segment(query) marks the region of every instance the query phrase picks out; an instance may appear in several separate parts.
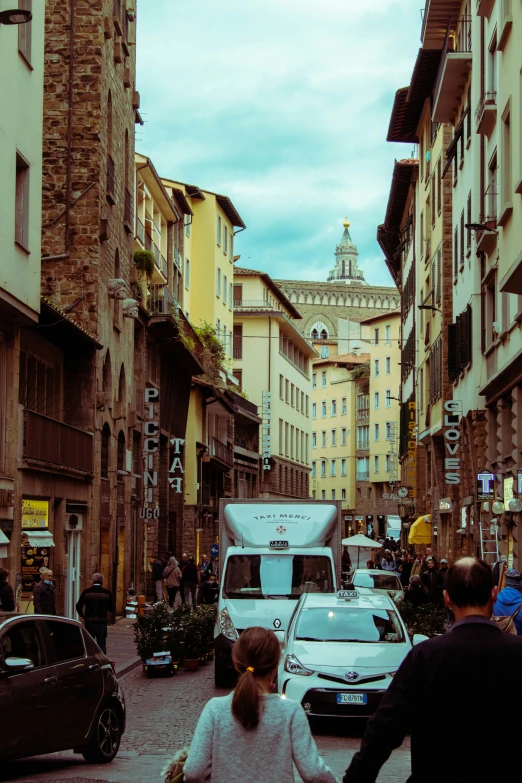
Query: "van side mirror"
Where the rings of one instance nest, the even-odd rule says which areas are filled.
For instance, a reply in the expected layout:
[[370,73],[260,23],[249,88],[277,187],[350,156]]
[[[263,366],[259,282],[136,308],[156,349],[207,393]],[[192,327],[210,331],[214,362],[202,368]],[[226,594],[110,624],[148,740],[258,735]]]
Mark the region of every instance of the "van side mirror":
[[5,667],[3,671],[4,676],[9,676],[20,673],[30,671],[34,669],[34,664],[29,658],[13,657],[9,657],[5,659]]

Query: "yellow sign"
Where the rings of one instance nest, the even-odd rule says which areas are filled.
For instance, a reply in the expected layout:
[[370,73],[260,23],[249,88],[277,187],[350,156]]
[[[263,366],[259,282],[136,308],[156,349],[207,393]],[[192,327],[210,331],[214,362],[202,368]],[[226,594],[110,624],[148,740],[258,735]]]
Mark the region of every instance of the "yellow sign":
[[504,494],[504,504],[507,511],[507,506],[510,500],[514,499],[514,479],[512,476],[504,478],[503,486]]
[[22,529],[39,529],[48,528],[49,520],[49,502],[42,500],[22,499]]

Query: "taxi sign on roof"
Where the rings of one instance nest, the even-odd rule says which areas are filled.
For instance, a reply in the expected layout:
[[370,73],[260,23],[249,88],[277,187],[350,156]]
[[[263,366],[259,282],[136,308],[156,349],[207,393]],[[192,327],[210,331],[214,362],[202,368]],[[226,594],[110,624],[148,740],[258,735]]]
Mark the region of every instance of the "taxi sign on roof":
[[346,600],[355,599],[359,599],[359,592],[356,590],[339,590],[337,593],[337,598]]

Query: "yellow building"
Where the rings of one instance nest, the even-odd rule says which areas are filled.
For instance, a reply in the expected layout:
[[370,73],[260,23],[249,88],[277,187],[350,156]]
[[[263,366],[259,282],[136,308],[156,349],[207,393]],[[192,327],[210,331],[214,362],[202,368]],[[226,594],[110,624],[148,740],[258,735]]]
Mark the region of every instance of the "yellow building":
[[263,459],[260,492],[260,497],[309,497],[309,486],[312,423],[311,419],[312,359],[318,355],[309,341],[304,338],[295,321],[301,315],[267,274],[250,269],[236,268],[234,274],[234,323],[233,362],[234,374],[249,399],[259,407],[262,420],[260,449]]

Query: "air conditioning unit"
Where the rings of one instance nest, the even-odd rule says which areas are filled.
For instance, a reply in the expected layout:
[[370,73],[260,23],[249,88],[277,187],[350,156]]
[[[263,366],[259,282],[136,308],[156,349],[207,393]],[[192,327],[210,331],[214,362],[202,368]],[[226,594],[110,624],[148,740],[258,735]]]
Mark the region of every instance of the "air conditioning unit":
[[81,514],[69,513],[65,515],[65,531],[82,531],[83,527],[83,515]]

